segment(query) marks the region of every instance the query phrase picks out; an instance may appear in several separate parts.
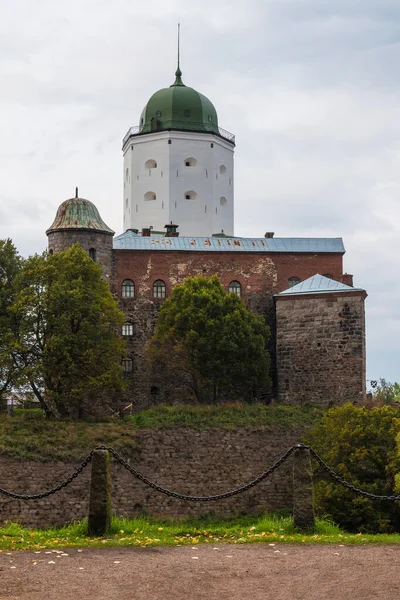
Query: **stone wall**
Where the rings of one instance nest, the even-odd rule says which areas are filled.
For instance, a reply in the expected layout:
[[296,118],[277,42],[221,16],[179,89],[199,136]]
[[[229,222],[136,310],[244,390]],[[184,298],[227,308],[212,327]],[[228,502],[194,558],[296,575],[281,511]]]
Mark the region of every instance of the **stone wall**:
[[48,234],[48,246],[49,252],[56,252],[64,250],[68,248],[75,243],[78,242],[86,252],[93,248],[96,252],[96,262],[102,266],[104,277],[111,283],[113,272],[113,235],[107,233],[94,230],[77,230],[71,229],[69,230],[60,230],[54,231]]
[[[137,449],[121,453],[129,462],[150,479],[172,490],[193,495],[207,495],[228,491],[252,480],[276,461],[290,446],[300,441],[304,429],[300,427],[295,431],[268,431],[264,429],[214,430],[200,432],[192,429],[139,431],[137,435]],[[116,515],[132,517],[142,512],[155,516],[168,517],[194,516],[213,513],[220,515],[257,514],[265,511],[292,507],[292,461],[290,457],[274,474],[250,490],[229,499],[204,503],[181,501],[153,491],[112,460],[113,498],[113,510]],[[88,510],[90,466],[65,489],[45,499],[30,501],[13,500],[0,495],[0,523],[11,521],[34,527],[43,527],[63,524],[86,517]],[[0,457],[1,487],[14,492],[33,493],[48,489],[69,476],[78,463],[60,463],[50,464],[27,461],[18,461]]]
[[[176,380],[170,381],[167,376],[152,372],[145,358],[146,345],[154,330],[158,311],[162,305],[162,300],[153,298],[153,282],[158,279],[165,281],[167,298],[171,293],[174,286],[183,283],[188,276],[210,276],[216,273],[227,290],[231,280],[240,281],[242,292],[242,298],[251,310],[264,316],[271,329],[271,341],[270,345],[272,389],[270,396],[274,396],[277,383],[277,372],[275,352],[275,309],[272,294],[282,291],[288,287],[288,279],[295,276],[303,280],[318,272],[332,275],[339,282],[342,278],[342,254],[315,254],[261,253],[181,251],[156,250],[152,251],[114,250],[115,271],[113,292],[120,301],[127,320],[133,324],[134,333],[128,340],[127,356],[133,360],[133,372],[127,375],[130,384],[126,394],[126,405],[132,404],[134,412],[162,403],[189,402],[193,400],[190,390],[180,385]],[[135,297],[126,299],[121,299],[121,286],[125,279],[133,279],[135,286]],[[268,399],[268,394],[262,393],[263,399]],[[236,399],[230,391],[229,399]]]
[[353,290],[349,292],[340,293],[288,296],[277,297],[276,302],[277,336],[277,359],[278,393],[279,401],[289,403],[301,403],[310,402],[328,406],[334,404],[363,400],[366,392],[366,360],[364,304],[366,292]]

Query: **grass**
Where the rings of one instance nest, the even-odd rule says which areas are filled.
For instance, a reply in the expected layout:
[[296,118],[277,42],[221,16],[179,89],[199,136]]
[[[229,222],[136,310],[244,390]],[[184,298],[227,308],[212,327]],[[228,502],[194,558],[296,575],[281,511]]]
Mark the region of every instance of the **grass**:
[[300,533],[294,528],[291,517],[282,517],[268,515],[258,518],[244,517],[228,520],[205,519],[191,520],[159,520],[143,517],[133,519],[113,518],[111,532],[103,537],[88,537],[87,532],[87,522],[83,521],[60,528],[41,530],[26,529],[15,523],[9,523],[0,529],[0,552],[15,550],[30,550],[55,549],[77,547],[129,547],[176,546],[206,544],[220,544],[267,543],[276,545],[289,543],[338,544],[400,544],[400,534],[350,534],[340,530],[336,525],[326,520],[318,519],[314,531],[309,533]]
[[305,406],[298,407],[293,406],[231,403],[218,405],[206,405],[159,406],[136,414],[123,420],[114,420],[106,422],[70,421],[47,421],[32,412],[20,411],[16,417],[0,416],[0,455],[16,459],[37,461],[68,460],[79,460],[95,447],[104,444],[121,451],[137,447],[136,433],[142,429],[167,429],[189,427],[201,430],[216,428],[222,429],[255,428],[290,430],[295,428],[311,426],[323,415],[321,407]]

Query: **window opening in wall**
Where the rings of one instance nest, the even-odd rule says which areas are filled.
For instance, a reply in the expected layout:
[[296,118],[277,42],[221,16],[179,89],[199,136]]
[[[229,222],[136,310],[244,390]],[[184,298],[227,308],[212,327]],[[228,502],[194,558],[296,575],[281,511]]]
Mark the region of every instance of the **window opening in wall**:
[[125,322],[122,326],[122,336],[126,337],[130,337],[133,336],[133,324],[130,322]]
[[233,293],[240,297],[241,297],[241,283],[235,280],[229,283],[228,289],[228,293]]
[[162,201],[162,209],[164,209],[164,201]]
[[164,281],[162,280],[156,280],[153,284],[153,297],[156,298],[165,298],[166,296],[166,286]]
[[126,181],[129,182],[129,168],[127,168],[126,171]]
[[205,205],[205,213],[207,213],[207,205]]
[[227,201],[226,197],[222,196],[220,199],[220,204],[221,206],[225,206],[227,205]]
[[150,170],[151,169],[157,168],[157,161],[153,159],[150,159],[145,162],[145,168]]
[[289,288],[293,287],[301,282],[300,278],[296,277],[290,277],[288,280],[288,284]]
[[218,209],[216,206],[215,213],[218,214]]
[[212,144],[211,142],[211,148],[215,147],[214,146],[213,142]]
[[208,170],[207,169],[205,170],[206,178],[208,178]]
[[221,165],[219,168],[220,175],[221,174],[223,175],[226,174],[227,170],[225,165]]
[[191,115],[191,111],[189,109],[185,109],[184,112],[184,116],[186,117],[190,117]]
[[90,248],[89,251],[89,256],[95,263],[96,261],[96,249],[94,248]]
[[330,274],[323,274],[323,276],[329,279],[333,279],[333,276]]
[[50,249],[49,252],[50,255],[53,255],[53,249]]
[[151,386],[150,391],[150,395],[153,396],[157,396],[159,393],[159,388],[156,386]]
[[133,360],[129,358],[127,358],[122,360],[122,369],[124,373],[132,372],[133,370]]
[[126,209],[128,206],[128,198],[126,198],[125,203]]
[[168,144],[171,144],[172,142],[172,141],[170,138],[168,141]]
[[138,213],[138,205],[136,205],[136,213]]
[[147,201],[151,201],[156,200],[156,194],[154,192],[148,191],[144,196],[144,200]]
[[125,298],[130,298],[134,297],[135,292],[135,288],[134,283],[133,281],[129,279],[125,279],[122,284],[122,297]]
[[197,165],[197,161],[195,158],[191,157],[185,159],[184,163],[186,167],[193,167]]
[[185,192],[184,197],[187,200],[192,200],[196,199],[197,195],[197,193],[192,190]]
[[174,206],[175,204],[175,210],[177,207],[177,201],[175,201]]

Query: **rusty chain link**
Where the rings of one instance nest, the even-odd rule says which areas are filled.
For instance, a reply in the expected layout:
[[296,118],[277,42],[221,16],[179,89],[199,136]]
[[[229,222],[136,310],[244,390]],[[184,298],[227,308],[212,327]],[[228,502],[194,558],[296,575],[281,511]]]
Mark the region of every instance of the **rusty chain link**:
[[379,495],[367,492],[356,487],[345,480],[341,477],[327,465],[312,447],[304,444],[298,444],[291,447],[270,467],[259,476],[248,483],[238,488],[220,494],[205,496],[194,496],[178,493],[163,487],[155,483],[134,468],[130,466],[126,460],[115,450],[111,447],[105,446],[100,446],[90,452],[75,471],[65,480],[53,488],[44,492],[36,494],[19,494],[0,488],[0,494],[16,499],[25,500],[32,500],[44,498],[54,494],[70,484],[84,469],[92,461],[93,453],[97,450],[104,450],[109,451],[120,464],[134,476],[153,489],[159,492],[178,499],[197,502],[208,502],[228,498],[246,491],[252,488],[265,479],[281,466],[295,450],[304,449],[308,450],[313,457],[319,464],[329,475],[334,480],[352,492],[366,498],[382,501],[400,501],[400,495]]
[[300,443],[297,447],[302,448],[309,450],[311,454],[320,465],[329,475],[333,479],[347,489],[356,494],[360,496],[374,500],[385,501],[400,501],[400,495],[379,495],[371,493],[364,491],[349,483],[341,477],[327,465],[312,447]]
[[250,489],[265,479],[277,469],[285,462],[295,449],[295,445],[290,448],[268,469],[255,479],[240,487],[230,491],[216,495],[204,496],[192,496],[175,492],[161,486],[153,482],[128,464],[114,449],[110,447],[103,446],[96,449],[107,450],[132,474],[150,487],[169,496],[183,500],[198,502],[206,502],[228,498]]
[[59,491],[70,484],[83,470],[89,463],[92,459],[94,450],[92,450],[89,455],[85,458],[76,470],[65,480],[58,485],[51,489],[41,493],[28,495],[29,494],[20,494],[8,491],[4,489],[0,488],[0,494],[16,499],[25,500],[30,500],[41,499],[49,496]]

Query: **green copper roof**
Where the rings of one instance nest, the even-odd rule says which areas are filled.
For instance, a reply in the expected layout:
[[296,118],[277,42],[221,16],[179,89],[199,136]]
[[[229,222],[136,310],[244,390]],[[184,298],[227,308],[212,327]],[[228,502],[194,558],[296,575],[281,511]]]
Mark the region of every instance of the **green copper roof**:
[[93,230],[113,235],[114,233],[104,222],[101,218],[97,208],[93,203],[85,199],[76,197],[63,202],[58,208],[55,219],[50,227],[45,233],[48,234],[58,230],[73,229],[81,229]]
[[139,125],[141,133],[170,129],[206,132],[218,133],[218,117],[215,107],[209,99],[192,88],[185,86],[182,80],[182,73],[179,66],[175,74],[176,80],[170,87],[161,89],[152,95],[142,112]]

